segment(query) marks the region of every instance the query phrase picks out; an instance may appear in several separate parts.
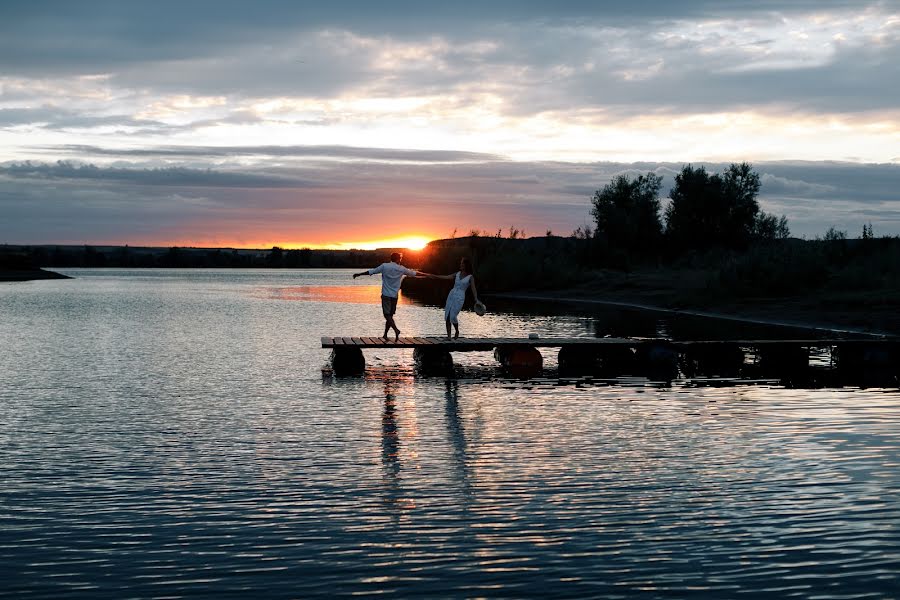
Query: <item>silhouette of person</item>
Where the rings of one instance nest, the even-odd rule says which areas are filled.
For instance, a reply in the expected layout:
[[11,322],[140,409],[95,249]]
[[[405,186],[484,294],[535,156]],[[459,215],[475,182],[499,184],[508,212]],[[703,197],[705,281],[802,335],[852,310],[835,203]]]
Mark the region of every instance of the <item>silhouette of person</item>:
[[445,308],[445,319],[447,338],[451,339],[451,324],[455,329],[455,338],[459,338],[459,330],[458,315],[463,306],[467,289],[471,287],[476,303],[479,303],[471,262],[468,258],[461,258],[458,272],[448,275],[433,275],[422,273],[427,277],[439,279],[454,280],[454,285],[447,297]]
[[387,339],[389,331],[392,327],[395,333],[395,338],[399,338],[400,331],[394,320],[401,284],[404,277],[409,276],[416,277],[421,273],[400,265],[403,255],[397,251],[391,254],[391,261],[382,264],[377,267],[352,275],[355,280],[358,276],[381,274],[382,278],[382,286],[381,297],[383,314],[385,319],[385,326],[383,339]]

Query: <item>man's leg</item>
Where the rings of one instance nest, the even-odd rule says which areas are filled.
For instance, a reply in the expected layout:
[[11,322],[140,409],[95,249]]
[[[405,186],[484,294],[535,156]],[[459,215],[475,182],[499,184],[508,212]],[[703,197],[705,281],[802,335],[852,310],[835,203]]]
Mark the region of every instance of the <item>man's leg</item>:
[[399,337],[400,331],[395,322],[392,314],[389,318],[390,327],[394,329],[396,338],[397,337]]
[[395,332],[395,336],[399,338],[400,331],[395,322],[393,316],[395,313],[398,299],[384,296],[382,296],[382,302],[383,312],[386,322],[385,327],[384,338],[387,338],[389,329],[393,328]]
[[391,320],[395,333],[395,337],[399,339],[400,331],[395,322],[394,317],[399,299],[396,297],[391,298]]

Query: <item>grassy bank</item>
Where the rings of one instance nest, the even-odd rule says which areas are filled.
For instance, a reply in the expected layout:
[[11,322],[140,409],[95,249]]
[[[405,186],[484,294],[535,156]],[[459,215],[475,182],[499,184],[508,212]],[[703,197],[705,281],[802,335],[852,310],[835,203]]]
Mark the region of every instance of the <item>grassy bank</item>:
[[[492,238],[464,238],[434,242],[424,254],[422,270],[446,274],[456,270],[460,256],[469,256],[474,261],[480,293],[486,295],[502,293],[574,300],[617,302],[797,324],[859,330],[900,335],[900,238],[882,238],[851,240],[775,240],[753,245],[741,251],[714,250],[648,257],[606,255],[589,239],[548,237],[523,240]],[[433,282],[411,281],[403,289],[408,293],[440,304],[447,291]]]

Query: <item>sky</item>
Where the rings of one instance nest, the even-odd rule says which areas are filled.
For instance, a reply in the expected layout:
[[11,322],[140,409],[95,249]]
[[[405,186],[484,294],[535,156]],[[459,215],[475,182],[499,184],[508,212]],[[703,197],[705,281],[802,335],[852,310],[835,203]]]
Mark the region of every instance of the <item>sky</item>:
[[112,244],[218,247],[359,247],[415,245],[417,240],[517,228],[529,235],[566,234],[591,222],[590,197],[616,176],[653,172],[663,176],[663,198],[684,164],[703,165],[718,173],[734,162],[750,162],[761,176],[760,208],[788,219],[792,234],[812,238],[835,226],[856,238],[870,222],[876,235],[900,235],[900,0],[489,1],[421,2],[171,1],[89,0],[79,1],[4,0],[0,5],[0,244]]

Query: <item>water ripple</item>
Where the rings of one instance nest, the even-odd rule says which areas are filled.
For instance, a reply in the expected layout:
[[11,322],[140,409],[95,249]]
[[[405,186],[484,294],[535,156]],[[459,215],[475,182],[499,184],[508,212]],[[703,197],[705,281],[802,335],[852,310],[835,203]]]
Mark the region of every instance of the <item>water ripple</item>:
[[[379,329],[377,309],[354,302],[307,303],[271,290],[338,285],[344,274],[246,274],[193,277],[188,273],[113,275],[99,270],[93,277],[0,289],[0,337],[18,342],[0,348],[0,460],[4,466],[0,506],[0,576],[4,598],[298,597],[391,594],[406,596],[703,597],[894,598],[900,585],[900,396],[896,389],[786,389],[767,381],[738,386],[654,383],[638,378],[508,380],[498,376],[488,355],[460,356],[457,379],[417,376],[408,351],[380,351],[363,378],[322,378],[318,337],[353,327]],[[509,312],[481,322],[466,314],[463,327],[500,327],[514,334],[541,328],[560,335],[594,334],[605,321],[582,315],[541,316]],[[439,308],[405,304],[400,315],[411,334],[431,333],[441,325]],[[635,332],[662,326],[640,322]]]

